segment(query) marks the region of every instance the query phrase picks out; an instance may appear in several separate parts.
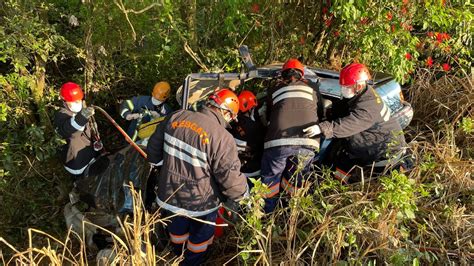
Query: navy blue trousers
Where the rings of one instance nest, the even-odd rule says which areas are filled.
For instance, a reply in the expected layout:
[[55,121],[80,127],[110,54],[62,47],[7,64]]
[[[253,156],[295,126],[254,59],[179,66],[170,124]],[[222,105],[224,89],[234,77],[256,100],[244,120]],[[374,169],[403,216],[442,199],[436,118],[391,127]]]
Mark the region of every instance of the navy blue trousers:
[[261,168],[262,182],[270,188],[270,192],[266,196],[264,209],[266,213],[272,212],[275,208],[277,204],[280,187],[291,195],[294,193],[294,190],[301,186],[303,176],[309,169],[309,167],[315,155],[314,149],[298,146],[281,146],[265,149],[263,154]]
[[[184,253],[184,260],[181,265],[199,265],[204,262],[206,253],[207,253],[209,245],[212,244],[215,230],[215,226],[203,223],[187,217],[181,216],[175,216],[170,218],[170,222],[167,227],[174,253],[178,256]],[[207,215],[196,218],[202,220],[203,220],[215,223],[217,216],[217,210]],[[169,216],[173,213],[165,212],[165,216]]]

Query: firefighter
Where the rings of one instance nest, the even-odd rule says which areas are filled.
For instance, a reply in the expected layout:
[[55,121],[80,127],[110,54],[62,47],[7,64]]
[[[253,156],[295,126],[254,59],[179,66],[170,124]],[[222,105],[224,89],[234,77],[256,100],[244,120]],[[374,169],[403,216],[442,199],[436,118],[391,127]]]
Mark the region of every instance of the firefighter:
[[337,157],[330,162],[334,169],[335,177],[345,182],[355,182],[361,179],[364,167],[375,168],[384,168],[388,164],[399,162],[404,152],[406,144],[401,127],[397,121],[390,117],[390,110],[375,90],[367,84],[371,77],[369,71],[365,65],[357,63],[352,63],[342,69],[340,73],[340,83],[343,100],[334,106],[333,114],[337,116],[330,121],[325,121],[307,128],[303,130],[308,138],[321,134],[326,138],[340,142],[341,148],[337,153]]
[[[265,134],[265,128],[261,121],[257,110],[258,104],[256,96],[250,91],[245,90],[240,93],[238,97],[240,105],[239,106],[239,113],[236,121],[232,122],[232,127],[230,131],[234,137],[239,155],[242,164],[241,171],[247,178],[260,176],[260,165],[263,152],[263,146]],[[248,183],[250,187],[252,183],[249,180]]]
[[94,148],[94,137],[91,128],[92,123],[90,119],[94,114],[94,109],[91,107],[83,107],[83,102],[84,94],[81,88],[78,84],[71,82],[64,83],[60,90],[60,96],[64,106],[56,114],[54,120],[56,131],[66,140],[66,144],[61,147],[60,156],[63,162],[65,169],[76,179],[82,176],[86,168],[94,162],[99,155],[99,151],[101,147]]
[[168,115],[171,111],[170,106],[165,102],[169,97],[171,88],[168,82],[163,81],[156,83],[152,91],[151,96],[136,96],[131,99],[128,99],[122,102],[120,110],[120,115],[128,121],[131,121],[126,133],[134,140],[136,140],[138,135],[137,128],[139,122],[145,123],[150,121],[152,118],[156,118]]
[[227,89],[220,89],[211,95],[206,105],[199,111],[182,110],[174,112],[165,119],[150,138],[147,146],[148,160],[153,165],[162,165],[157,181],[156,202],[164,211],[164,215],[170,217],[170,223],[167,228],[176,254],[180,255],[185,244],[184,259],[184,265],[196,265],[202,263],[208,247],[213,242],[214,226],[197,220],[216,222],[217,212],[221,201],[232,209],[237,209],[238,202],[247,195],[248,191],[245,176],[240,172],[241,164],[239,160],[235,142],[231,135],[226,129],[231,121],[236,118],[239,108],[239,102],[237,96],[231,91]]
[[[307,169],[315,154],[315,150],[319,149],[319,141],[305,136],[301,131],[309,126],[318,122],[317,109],[317,92],[309,86],[304,78],[304,65],[296,59],[290,59],[282,66],[281,79],[277,85],[269,89],[267,96],[267,116],[269,123],[265,137],[264,150],[261,166],[262,181],[270,188],[270,192],[266,196],[265,212],[271,212],[276,207],[278,196],[281,188],[291,195],[296,189],[302,185],[302,176]],[[301,169],[295,169],[296,165],[300,165]],[[295,177],[296,170],[302,170],[296,175]]]

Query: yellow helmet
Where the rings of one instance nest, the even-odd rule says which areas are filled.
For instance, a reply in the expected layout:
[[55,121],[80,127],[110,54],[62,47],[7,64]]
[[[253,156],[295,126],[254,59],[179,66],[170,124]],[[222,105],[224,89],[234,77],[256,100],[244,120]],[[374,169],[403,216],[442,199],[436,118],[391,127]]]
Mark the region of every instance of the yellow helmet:
[[169,97],[171,88],[169,83],[164,81],[163,81],[156,83],[153,89],[152,93],[152,97],[158,100],[163,102],[164,101]]

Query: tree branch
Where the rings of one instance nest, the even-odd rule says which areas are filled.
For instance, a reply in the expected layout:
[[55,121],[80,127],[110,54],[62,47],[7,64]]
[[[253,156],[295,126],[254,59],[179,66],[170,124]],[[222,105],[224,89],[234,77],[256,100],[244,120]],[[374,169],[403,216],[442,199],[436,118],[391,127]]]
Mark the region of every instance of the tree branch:
[[137,37],[134,27],[129,18],[128,13],[139,14],[143,13],[156,6],[157,6],[161,5],[157,3],[154,3],[142,9],[137,11],[132,9],[126,9],[122,1],[123,0],[114,0],[115,5],[123,12],[128,23],[132,31],[132,35],[133,41],[136,41]]

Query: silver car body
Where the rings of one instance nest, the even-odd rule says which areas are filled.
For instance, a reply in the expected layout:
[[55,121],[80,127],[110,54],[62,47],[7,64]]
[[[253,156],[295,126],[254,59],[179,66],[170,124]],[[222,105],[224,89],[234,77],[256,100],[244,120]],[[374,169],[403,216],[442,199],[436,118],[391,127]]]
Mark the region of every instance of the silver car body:
[[[281,64],[271,64],[248,72],[238,73],[195,73],[188,75],[185,80],[184,85],[179,88],[177,94],[177,101],[181,104],[182,108],[186,109],[197,102],[206,99],[208,94],[212,92],[217,86],[232,87],[231,83],[238,84],[246,82],[252,79],[272,79],[278,77],[281,68]],[[410,104],[402,99],[401,85],[389,75],[381,73],[374,73],[372,83],[374,87],[384,101],[389,106],[392,115],[400,124],[402,128],[406,128],[413,118],[413,110]],[[339,73],[334,71],[310,67],[305,67],[305,78],[315,83],[319,83],[319,90],[325,100],[334,101],[342,98],[339,82]],[[184,107],[181,101],[184,100]],[[325,106],[326,109],[330,104]]]

